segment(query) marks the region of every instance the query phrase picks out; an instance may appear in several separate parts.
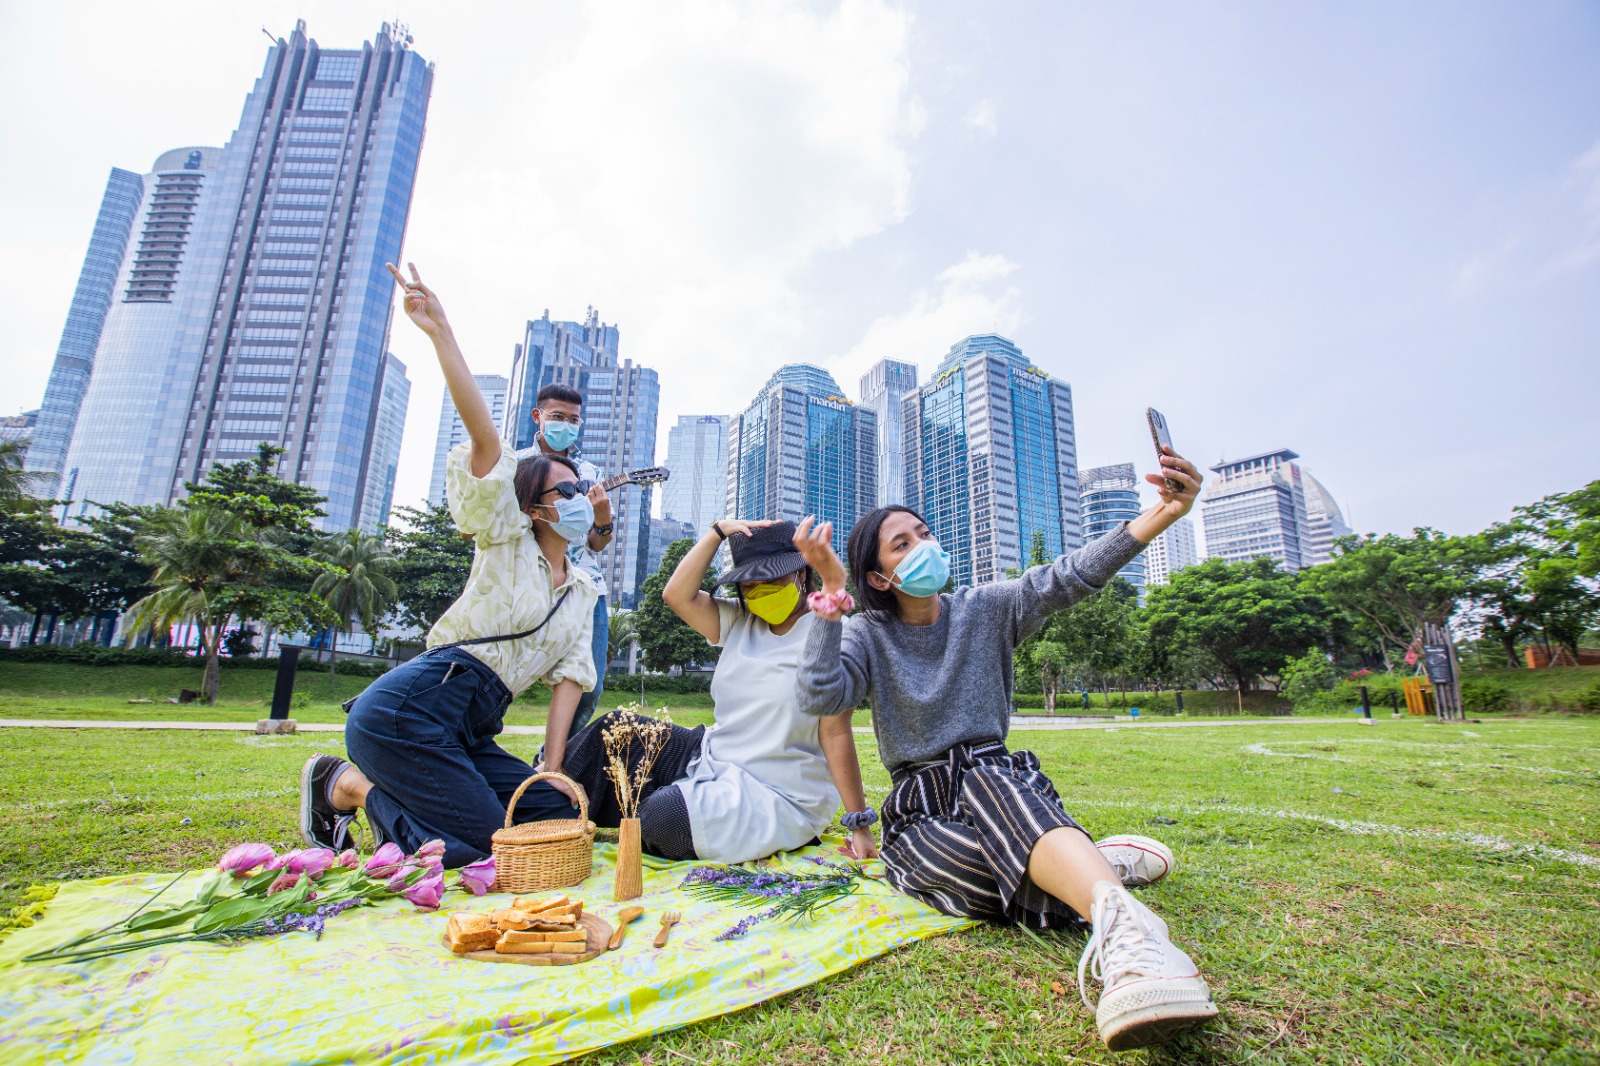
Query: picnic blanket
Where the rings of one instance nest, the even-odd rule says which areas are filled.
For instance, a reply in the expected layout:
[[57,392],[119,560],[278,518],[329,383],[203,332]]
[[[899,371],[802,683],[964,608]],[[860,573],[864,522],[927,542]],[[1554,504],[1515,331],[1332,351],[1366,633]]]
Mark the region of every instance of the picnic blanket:
[[[11,1066],[36,1063],[379,1064],[456,1063],[543,1064],[728,1013],[822,980],[908,942],[973,924],[940,914],[875,880],[813,922],[762,921],[737,940],[714,939],[753,910],[702,901],[678,889],[693,863],[653,863],[647,858],[643,916],[629,930],[623,948],[578,965],[546,967],[488,963],[455,957],[440,943],[449,913],[507,906],[511,894],[472,897],[452,890],[437,912],[419,912],[403,899],[351,910],[330,920],[320,942],[304,931],[232,944],[183,944],[81,963],[20,963],[18,958],[114,921],[171,878],[169,874],[80,881],[63,885],[41,920],[0,943],[0,1060]],[[596,845],[594,874],[569,893],[611,924],[624,905],[611,902],[614,844]],[[665,949],[651,948],[663,909],[683,913]],[[805,869],[804,855],[838,856],[825,844],[771,860],[788,868]]]

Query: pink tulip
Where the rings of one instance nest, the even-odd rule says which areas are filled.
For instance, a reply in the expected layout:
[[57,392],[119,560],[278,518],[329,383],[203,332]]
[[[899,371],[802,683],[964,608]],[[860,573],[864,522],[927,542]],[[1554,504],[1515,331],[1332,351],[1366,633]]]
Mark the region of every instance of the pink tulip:
[[336,858],[334,851],[323,848],[316,848],[298,851],[286,862],[285,870],[295,873],[303,873],[313,878],[317,877],[334,865]]
[[460,870],[460,879],[462,886],[468,889],[474,896],[480,896],[492,889],[496,878],[496,864],[493,855],[467,865]]
[[276,870],[283,869],[291,858],[299,853],[298,850],[294,850],[275,855],[271,858],[263,865],[262,869],[267,870]]
[[348,869],[355,870],[359,864],[359,857],[357,852],[353,849],[347,849],[338,855],[337,860],[338,864]]
[[300,880],[300,873],[286,871],[273,881],[268,890],[268,895],[294,888]]
[[446,849],[444,842],[439,839],[434,839],[427,842],[416,851],[413,858],[426,860],[436,858],[442,859]]
[[432,910],[437,908],[444,892],[444,882],[442,870],[434,869],[417,883],[404,891],[405,897],[418,907],[423,909]]
[[421,868],[415,865],[405,865],[395,870],[387,883],[386,888],[392,892],[403,892],[407,887],[407,882],[411,875]]
[[406,855],[399,846],[392,842],[385,842],[367,862],[363,871],[372,876],[388,877],[403,861]]
[[235,846],[226,853],[219,862],[218,869],[236,876],[244,876],[276,857],[271,846],[260,843],[246,843]]

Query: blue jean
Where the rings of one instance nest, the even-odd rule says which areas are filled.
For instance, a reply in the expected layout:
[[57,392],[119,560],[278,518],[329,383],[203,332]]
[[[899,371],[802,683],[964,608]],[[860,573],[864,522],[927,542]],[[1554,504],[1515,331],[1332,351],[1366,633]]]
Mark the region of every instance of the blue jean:
[[609,657],[608,652],[609,622],[608,597],[602,595],[597,599],[593,617],[593,638],[592,651],[596,672],[596,682],[593,690],[582,695],[576,709],[570,728],[569,737],[574,735],[586,726],[591,719],[604,688],[605,674]]
[[[345,730],[346,749],[352,762],[373,782],[365,807],[369,821],[408,853],[434,838],[445,841],[444,865],[455,868],[489,855],[492,834],[505,824],[507,806],[516,790],[535,770],[494,742],[513,694],[492,670],[464,648],[426,652],[380,677],[353,702]],[[542,780],[529,788],[517,804],[515,822],[577,817],[577,811],[564,796]]]

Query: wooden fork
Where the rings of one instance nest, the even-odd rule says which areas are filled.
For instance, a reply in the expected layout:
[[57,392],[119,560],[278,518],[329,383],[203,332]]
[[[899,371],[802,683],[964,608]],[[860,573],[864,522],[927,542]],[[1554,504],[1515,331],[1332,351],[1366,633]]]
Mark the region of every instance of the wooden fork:
[[653,942],[655,948],[663,948],[667,942],[670,927],[678,922],[681,917],[680,912],[676,910],[669,910],[663,913],[661,921],[661,928]]

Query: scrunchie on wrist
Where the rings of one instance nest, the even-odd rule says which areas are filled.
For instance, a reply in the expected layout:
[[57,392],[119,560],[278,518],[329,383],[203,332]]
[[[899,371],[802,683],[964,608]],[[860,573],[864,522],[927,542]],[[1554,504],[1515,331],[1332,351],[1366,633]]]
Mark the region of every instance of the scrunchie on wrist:
[[862,811],[856,812],[846,812],[841,819],[841,823],[848,832],[868,827],[877,822],[879,816],[877,810],[869,806]]
[[816,592],[810,594],[807,601],[809,609],[814,612],[827,614],[834,613],[843,614],[855,608],[855,602],[848,591],[842,590],[836,593]]

